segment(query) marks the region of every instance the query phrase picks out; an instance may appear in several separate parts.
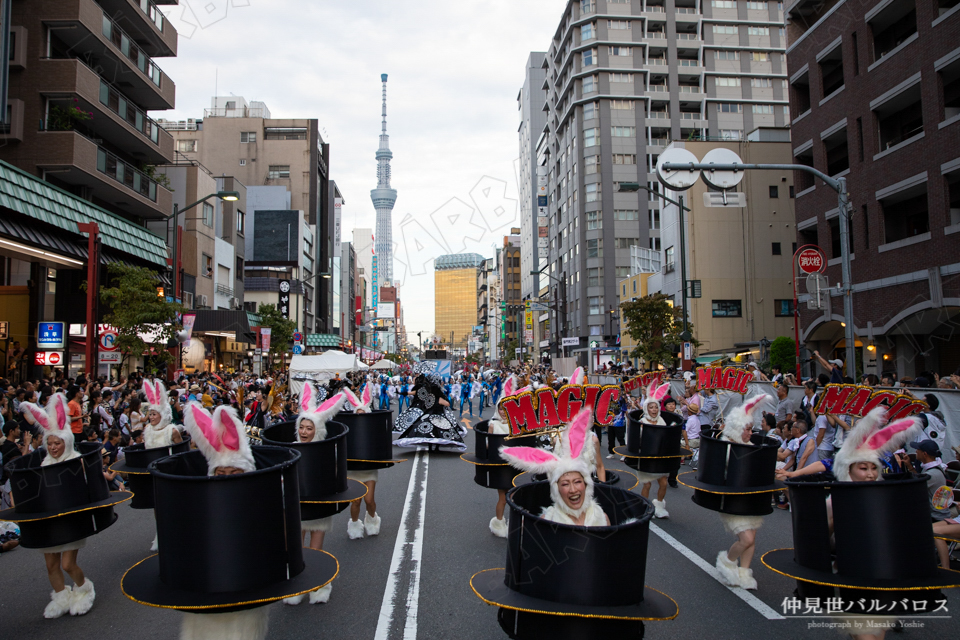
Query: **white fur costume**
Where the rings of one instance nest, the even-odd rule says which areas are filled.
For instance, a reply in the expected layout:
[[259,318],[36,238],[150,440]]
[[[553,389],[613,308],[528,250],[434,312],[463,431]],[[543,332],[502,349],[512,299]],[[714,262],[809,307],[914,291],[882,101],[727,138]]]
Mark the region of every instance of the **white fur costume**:
[[147,400],[143,413],[148,414],[151,410],[160,413],[161,419],[157,425],[153,425],[148,421],[143,430],[144,446],[148,449],[171,446],[173,442],[173,433],[176,428],[173,423],[172,409],[167,397],[167,391],[163,383],[158,380],[151,381],[144,379],[142,386],[142,390]]
[[181,629],[180,640],[262,640],[266,636],[269,620],[269,610],[266,606],[236,612],[216,614],[202,614],[184,613]]
[[[516,468],[533,473],[545,473],[549,480],[552,505],[544,509],[541,517],[557,523],[571,524],[582,515],[586,517],[583,526],[607,526],[606,518],[602,509],[593,497],[594,488],[590,466],[595,462],[590,429],[593,423],[592,409],[587,408],[579,412],[560,436],[561,443],[556,453],[533,447],[504,447],[500,449],[501,456]],[[562,476],[570,471],[580,473],[585,485],[581,506],[575,510],[569,507],[560,494],[558,483]]]
[[[851,481],[850,467],[861,462],[873,463],[879,470],[881,463],[880,459],[883,454],[895,451],[922,434],[924,428],[918,416],[902,419],[883,427],[886,422],[886,408],[878,407],[871,411],[854,426],[848,433],[841,448],[835,456],[833,464],[833,474],[838,481],[845,482]],[[882,478],[878,473],[877,481]]]

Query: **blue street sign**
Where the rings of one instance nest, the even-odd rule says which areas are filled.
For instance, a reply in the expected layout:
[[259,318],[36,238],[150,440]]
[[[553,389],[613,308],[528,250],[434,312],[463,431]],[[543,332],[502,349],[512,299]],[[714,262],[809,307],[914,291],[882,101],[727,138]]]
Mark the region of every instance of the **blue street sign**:
[[53,349],[51,350],[63,349],[65,345],[65,327],[63,322],[42,322],[38,324],[37,339],[37,343],[38,349]]
[[294,345],[292,349],[292,353],[295,355],[299,355],[303,353],[303,349],[302,345]]

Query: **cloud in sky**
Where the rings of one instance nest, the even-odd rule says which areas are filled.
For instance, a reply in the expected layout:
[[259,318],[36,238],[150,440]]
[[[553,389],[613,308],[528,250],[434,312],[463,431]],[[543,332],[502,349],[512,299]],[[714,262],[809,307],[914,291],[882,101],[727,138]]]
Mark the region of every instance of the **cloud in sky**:
[[[331,173],[345,197],[343,240],[352,240],[352,228],[375,227],[375,213],[368,192],[376,186],[376,152],[380,130],[381,73],[388,73],[388,130],[392,152],[392,187],[400,192],[393,216],[396,278],[401,279],[407,331],[433,330],[433,271],[429,260],[445,252],[474,251],[490,258],[512,225],[518,225],[517,172],[519,115],[516,102],[529,52],[546,50],[565,4],[564,0],[421,0],[405,3],[388,0],[184,0],[164,11],[181,35],[178,58],[157,61],[177,85],[177,109],[152,116],[178,119],[201,116],[215,92],[266,102],[274,117],[317,117],[325,140],[331,143]],[[420,224],[430,237],[414,232]]]

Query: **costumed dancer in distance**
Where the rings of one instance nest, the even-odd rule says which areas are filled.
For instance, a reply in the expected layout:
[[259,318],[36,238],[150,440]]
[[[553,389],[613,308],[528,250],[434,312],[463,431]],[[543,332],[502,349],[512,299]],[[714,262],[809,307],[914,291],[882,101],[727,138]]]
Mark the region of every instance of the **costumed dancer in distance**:
[[[373,536],[379,534],[381,526],[381,518],[376,512],[375,490],[378,479],[378,469],[371,470],[352,470],[348,471],[348,477],[366,485],[367,491],[363,498],[366,509],[363,522],[359,522],[360,506],[359,500],[350,503],[350,519],[347,529],[349,539],[362,539],[364,535]],[[370,413],[373,400],[373,385],[369,383],[364,386],[360,399],[345,387],[343,391],[346,397],[346,401],[343,405],[342,410],[357,413]]]
[[[171,406],[167,394],[166,388],[160,380],[143,379],[142,391],[146,399],[146,403],[143,408],[147,419],[147,423],[143,430],[143,441],[145,449],[150,449],[170,446],[183,441],[181,433],[175,425]],[[158,540],[156,534],[149,550],[158,551]]]
[[410,382],[409,377],[405,374],[400,377],[400,379],[397,393],[398,395],[398,413],[402,413],[410,403],[409,393],[410,391]]
[[[755,551],[756,531],[763,523],[763,516],[744,516],[719,513],[725,529],[737,537],[737,541],[726,551],[720,551],[717,558],[716,567],[725,583],[731,586],[739,586],[745,589],[754,590],[758,588],[750,565]],[[755,409],[769,401],[765,394],[747,401],[733,410],[725,421],[720,439],[741,444],[751,445]]]
[[452,411],[450,401],[443,393],[440,386],[441,381],[439,375],[431,372],[418,374],[413,391],[414,395],[410,408],[397,417],[397,430],[402,432],[393,445],[404,447],[413,447],[424,445],[435,447],[451,447],[462,453],[467,449],[463,439],[467,432],[466,427],[458,423],[457,415]]
[[529,472],[546,474],[550,485],[551,505],[543,510],[541,517],[547,520],[563,524],[586,526],[610,526],[609,519],[593,496],[593,484],[591,467],[596,457],[594,442],[590,432],[594,422],[592,410],[588,408],[580,411],[560,434],[561,445],[559,454],[533,447],[501,447],[500,455],[516,468]]
[[[208,476],[232,475],[255,471],[256,467],[243,424],[232,407],[221,405],[211,415],[199,402],[191,401],[185,409],[185,424],[194,442],[205,458],[208,466]],[[198,614],[183,612],[180,640],[264,640],[268,626],[268,607],[262,606],[256,608],[227,613],[213,614]]]
[[[78,551],[86,545],[86,537],[79,540],[58,546],[36,549],[44,554],[48,579],[52,587],[51,598],[44,611],[44,618],[57,618],[68,612],[72,615],[85,615],[92,607],[96,597],[93,581],[87,578],[77,562]],[[47,466],[71,460],[81,456],[74,448],[74,435],[70,427],[68,402],[64,393],[57,393],[50,398],[45,409],[33,403],[21,403],[21,411],[30,415],[42,430],[46,454],[40,466]],[[65,584],[64,571],[74,582],[73,588]]]
[[[646,424],[666,426],[666,422],[661,414],[661,400],[667,396],[670,386],[668,382],[657,387],[653,383],[646,389],[646,395],[642,402],[643,416],[641,422]],[[669,518],[669,513],[665,507],[665,499],[667,491],[669,473],[658,473],[654,474],[636,471],[639,481],[642,485],[641,494],[644,498],[649,498],[650,489],[655,480],[658,484],[657,498],[652,501],[655,508],[655,517],[660,519]]]
[[[343,391],[322,402],[309,380],[304,385],[300,401],[300,412],[295,422],[298,442],[315,442],[324,440],[327,434],[326,423],[339,412],[347,398],[348,388],[343,386]],[[312,520],[301,521],[302,539],[304,546],[322,551],[325,533],[332,529],[334,516]],[[309,593],[309,604],[324,603],[328,602],[332,591],[332,583]],[[296,605],[303,601],[303,595],[284,599],[285,604]]]
[[385,375],[381,375],[379,388],[380,392],[379,399],[379,410],[390,410],[390,397],[389,393],[390,383],[389,379]]

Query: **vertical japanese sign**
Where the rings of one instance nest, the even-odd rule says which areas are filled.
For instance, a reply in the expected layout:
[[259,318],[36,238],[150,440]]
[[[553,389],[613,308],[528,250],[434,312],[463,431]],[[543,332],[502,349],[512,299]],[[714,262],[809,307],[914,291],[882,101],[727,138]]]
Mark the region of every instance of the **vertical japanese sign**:
[[279,290],[278,309],[284,318],[289,318],[291,282],[290,280],[279,280]]
[[342,198],[334,198],[334,222],[333,229],[334,233],[333,240],[333,258],[341,258],[341,237],[342,215]]
[[271,337],[272,329],[267,327],[262,327],[260,331],[261,331],[261,349],[265,351],[269,351],[271,344]]

